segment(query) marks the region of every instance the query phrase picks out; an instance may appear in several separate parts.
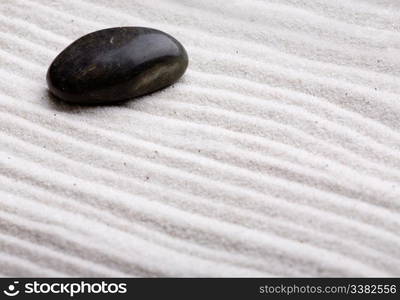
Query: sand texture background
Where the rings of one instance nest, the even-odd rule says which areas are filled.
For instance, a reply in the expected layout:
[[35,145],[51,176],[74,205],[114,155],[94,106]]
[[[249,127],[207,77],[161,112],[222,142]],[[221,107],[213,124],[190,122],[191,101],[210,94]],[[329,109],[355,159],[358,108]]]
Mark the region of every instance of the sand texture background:
[[[235,0],[108,1],[104,0],[0,0],[0,276],[381,276],[400,275],[400,2],[396,0]],[[52,100],[47,93],[45,74],[53,58],[70,43],[86,33],[104,28],[127,25],[152,27],[168,32],[184,44],[190,57],[190,66],[184,78],[170,88],[119,106],[87,107],[68,106]]]

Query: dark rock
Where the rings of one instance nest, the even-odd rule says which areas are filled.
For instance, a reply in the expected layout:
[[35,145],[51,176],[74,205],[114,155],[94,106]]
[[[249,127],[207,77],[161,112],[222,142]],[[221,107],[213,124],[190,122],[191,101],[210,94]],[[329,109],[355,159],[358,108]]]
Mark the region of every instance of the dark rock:
[[47,81],[50,91],[55,95],[65,101],[80,104],[102,104],[118,102],[150,93],[173,84],[182,76],[188,66],[188,56],[182,45],[171,36],[158,30],[140,27],[120,27],[97,31],[84,36],[74,42],[58,55],[49,67],[47,74]]

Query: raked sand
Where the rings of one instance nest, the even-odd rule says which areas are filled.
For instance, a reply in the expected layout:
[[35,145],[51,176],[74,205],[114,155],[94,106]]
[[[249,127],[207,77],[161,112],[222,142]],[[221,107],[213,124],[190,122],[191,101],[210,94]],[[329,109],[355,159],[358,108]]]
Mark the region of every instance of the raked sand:
[[[235,0],[110,1],[106,0],[0,0],[0,276],[400,276],[400,5],[398,0]],[[49,98],[44,75],[53,58],[70,43],[86,33],[108,27],[137,25],[157,28],[171,34],[184,44],[190,57],[190,66],[182,80],[165,90],[123,105],[86,108],[63,105]]]

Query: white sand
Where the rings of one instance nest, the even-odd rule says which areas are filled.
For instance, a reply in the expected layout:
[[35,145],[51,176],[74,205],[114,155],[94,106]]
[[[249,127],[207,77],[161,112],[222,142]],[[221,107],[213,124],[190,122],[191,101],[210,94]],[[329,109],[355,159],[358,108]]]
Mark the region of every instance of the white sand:
[[[0,275],[7,276],[383,276],[400,276],[400,76],[400,7],[397,0],[249,0],[120,1],[98,0],[0,0],[0,265]],[[52,59],[71,42],[82,35],[102,28],[126,25],[148,26],[164,30],[179,39],[186,47],[190,57],[190,67],[182,80],[169,89],[121,106],[89,108],[70,107],[50,101],[46,90],[45,73]]]

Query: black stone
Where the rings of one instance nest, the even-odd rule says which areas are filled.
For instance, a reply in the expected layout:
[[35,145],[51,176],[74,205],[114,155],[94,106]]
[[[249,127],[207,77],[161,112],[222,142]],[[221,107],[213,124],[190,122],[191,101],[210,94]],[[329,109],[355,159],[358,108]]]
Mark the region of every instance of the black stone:
[[183,46],[173,37],[161,31],[155,29],[139,27],[119,27],[97,31],[84,36],[74,42],[70,45],[57,56],[50,66],[47,73],[47,81],[50,92],[67,102],[81,104],[101,104],[114,103],[150,93],[173,84],[182,76],[188,66],[188,56]]

